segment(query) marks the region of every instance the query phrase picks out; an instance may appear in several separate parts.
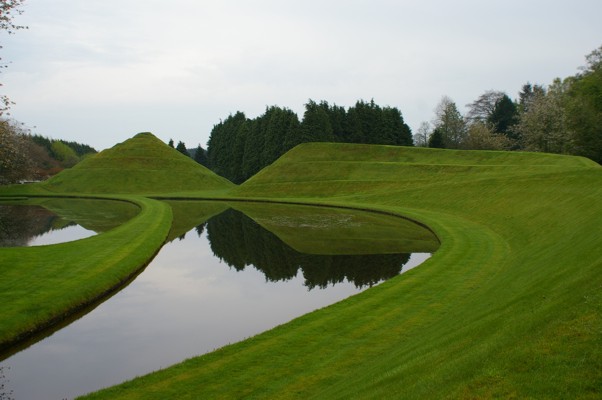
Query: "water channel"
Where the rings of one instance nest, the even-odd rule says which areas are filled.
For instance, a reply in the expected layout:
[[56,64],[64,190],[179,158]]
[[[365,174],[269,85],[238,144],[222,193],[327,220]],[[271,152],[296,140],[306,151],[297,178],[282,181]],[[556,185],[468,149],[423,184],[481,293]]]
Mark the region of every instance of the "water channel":
[[[337,209],[244,203],[194,202],[170,202],[174,213],[174,223],[167,243],[147,268],[128,286],[87,313],[59,330],[1,361],[5,398],[24,399],[58,399],[69,398],[115,384],[260,333],[306,313],[341,300],[408,270],[423,262],[439,244],[431,232],[406,220],[378,214]],[[96,221],[73,212],[65,224],[82,223],[89,228],[107,228],[131,217],[131,211],[126,207],[119,211],[98,213],[112,216],[113,223]],[[65,205],[57,214],[67,214]]]

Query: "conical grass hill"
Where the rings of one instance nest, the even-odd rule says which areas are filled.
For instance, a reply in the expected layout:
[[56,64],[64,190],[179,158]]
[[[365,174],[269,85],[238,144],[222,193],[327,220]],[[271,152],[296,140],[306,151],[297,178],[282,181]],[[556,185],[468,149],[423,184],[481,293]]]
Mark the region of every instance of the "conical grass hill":
[[61,172],[43,184],[47,190],[64,193],[123,193],[156,194],[192,191],[216,191],[228,189],[235,185],[172,148],[150,133],[140,133],[131,138],[84,160],[72,168]]

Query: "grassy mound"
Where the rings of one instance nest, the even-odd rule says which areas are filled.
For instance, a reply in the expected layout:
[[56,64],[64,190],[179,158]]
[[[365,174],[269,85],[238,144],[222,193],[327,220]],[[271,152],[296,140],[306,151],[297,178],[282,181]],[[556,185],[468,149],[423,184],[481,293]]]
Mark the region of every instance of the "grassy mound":
[[[598,233],[602,224],[602,168],[588,159],[547,154],[444,150],[320,143],[300,145],[239,187],[210,174],[148,134],[141,134],[80,164],[43,185],[16,186],[2,192],[13,197],[58,192],[116,192],[164,193],[167,198],[210,198],[214,190],[222,198],[257,199],[355,207],[408,216],[429,226],[441,240],[441,247],[424,265],[339,303],[314,312],[252,338],[130,382],[93,394],[89,398],[329,398],[600,398],[602,385],[602,238]],[[5,306],[0,313],[0,345],[7,344],[108,291],[147,262],[167,236],[173,210],[165,203],[139,197],[130,197],[143,211],[123,226],[94,237],[70,243],[26,249],[0,250],[0,299]],[[172,204],[175,219],[170,238],[221,209],[212,205],[189,222],[177,216],[187,215],[186,204]],[[255,216],[265,224],[268,215],[257,208]],[[190,178],[195,167],[201,177]]]
[[192,190],[221,190],[233,187],[232,183],[216,174],[170,147],[150,133],[141,133],[125,141],[84,160],[71,169],[65,170],[40,186],[52,192],[71,193],[159,193]]
[[389,146],[379,146],[348,144],[308,143],[295,147],[270,166],[264,169],[234,191],[242,195],[291,197],[299,193],[314,194],[319,197],[349,195],[377,190],[388,191],[398,191],[402,189],[450,183],[453,187],[463,181],[472,185],[477,180],[512,176],[529,178],[535,175],[599,167],[596,163],[586,158],[561,156],[552,154],[488,151],[469,151]]
[[428,224],[441,240],[441,247],[424,265],[339,303],[304,316],[258,336],[90,396],[94,398],[326,398],[600,398],[602,385],[602,239],[598,233],[602,222],[602,167],[586,159],[542,154],[458,151],[335,144],[310,144],[297,147],[237,189],[236,196],[370,208],[409,216]]

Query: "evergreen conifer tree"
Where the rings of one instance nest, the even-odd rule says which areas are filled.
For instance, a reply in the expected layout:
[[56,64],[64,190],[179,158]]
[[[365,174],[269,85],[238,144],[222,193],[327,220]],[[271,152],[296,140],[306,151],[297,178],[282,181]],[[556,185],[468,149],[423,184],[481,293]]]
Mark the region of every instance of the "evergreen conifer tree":
[[188,151],[184,142],[180,141],[179,141],[175,149],[184,155],[190,157],[190,153]]

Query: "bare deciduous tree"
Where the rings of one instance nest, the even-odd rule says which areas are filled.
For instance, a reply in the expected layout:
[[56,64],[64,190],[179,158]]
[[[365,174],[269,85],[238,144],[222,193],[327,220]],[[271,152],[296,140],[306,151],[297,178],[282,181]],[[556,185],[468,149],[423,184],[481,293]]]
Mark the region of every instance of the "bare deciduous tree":
[[[11,35],[18,30],[28,28],[25,26],[14,24],[14,17],[23,13],[23,10],[20,8],[25,0],[0,0],[0,31],[4,31]],[[7,113],[13,103],[7,95],[0,95],[0,116]],[[0,69],[4,69],[8,66],[4,63],[0,63]],[[3,47],[0,44],[0,49]],[[2,86],[1,82],[0,86]]]
[[433,124],[437,130],[441,132],[444,147],[449,148],[460,148],[466,133],[466,125],[464,119],[458,110],[456,104],[448,96],[443,96],[435,111],[435,117]]
[[504,93],[500,91],[488,90],[472,103],[466,106],[470,108],[465,118],[471,123],[478,122],[486,122],[490,118],[494,111],[497,103],[504,95]]
[[420,147],[428,147],[428,141],[431,134],[431,126],[429,122],[423,121],[417,131],[417,132],[413,137],[414,142],[415,146]]

